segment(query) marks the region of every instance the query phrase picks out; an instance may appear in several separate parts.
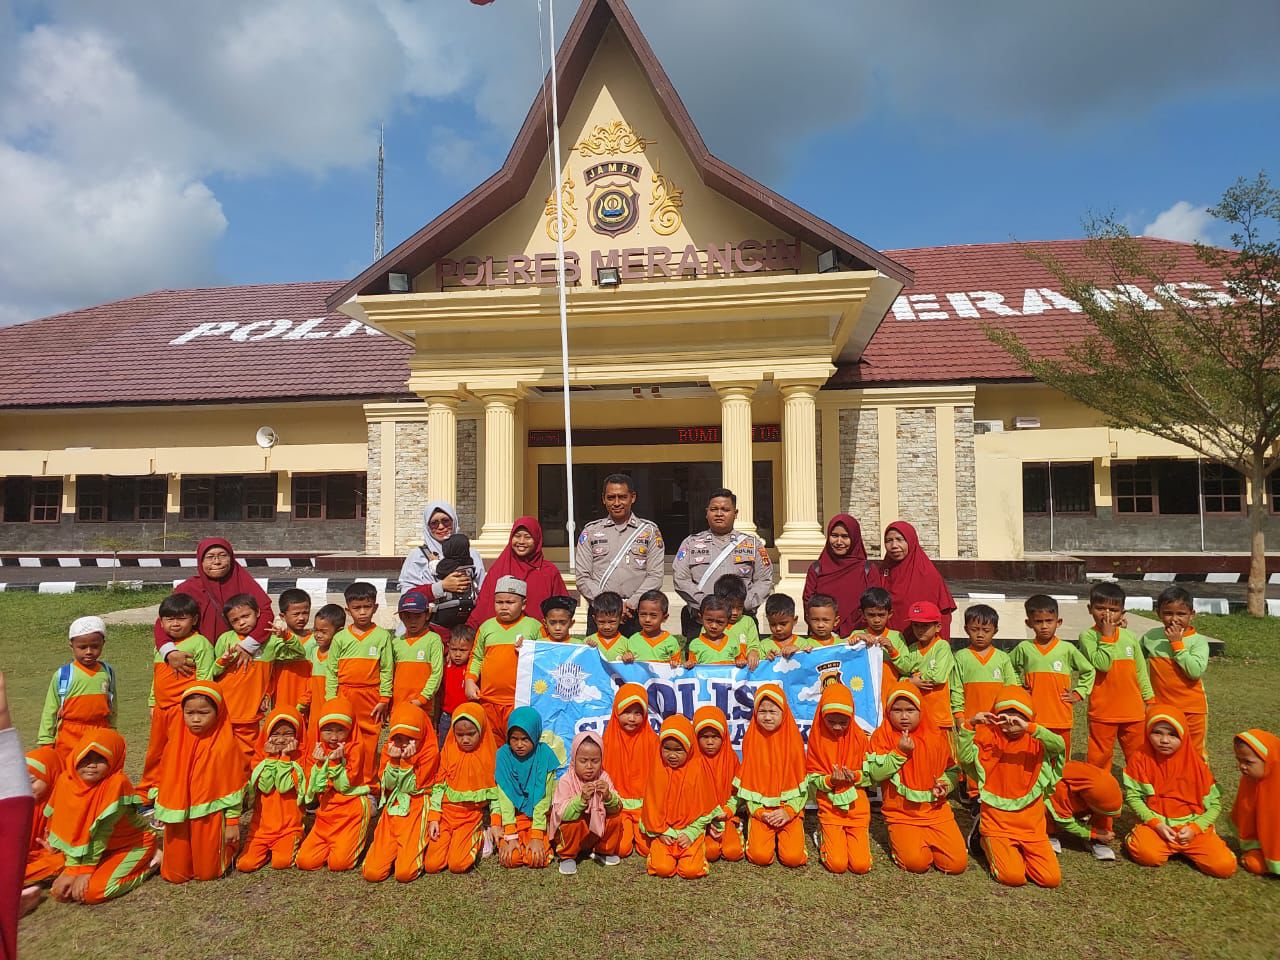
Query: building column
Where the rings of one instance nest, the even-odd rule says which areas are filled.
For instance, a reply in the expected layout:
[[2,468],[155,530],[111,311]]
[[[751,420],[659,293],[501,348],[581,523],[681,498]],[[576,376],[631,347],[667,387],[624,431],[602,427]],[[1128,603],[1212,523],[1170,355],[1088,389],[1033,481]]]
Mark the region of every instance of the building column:
[[818,513],[816,451],[816,395],[825,379],[777,377],[775,381],[783,396],[782,434],[784,458],[784,523],[777,544],[781,577],[779,590],[794,594],[802,588],[807,567],[821,552],[825,539]]
[[517,452],[517,405],[524,392],[517,386],[470,388],[484,404],[484,436],[483,524],[474,545],[484,557],[494,557],[507,545],[516,514],[517,471],[523,469],[523,460]]
[[748,533],[755,533],[753,506],[752,437],[752,398],[759,381],[750,380],[712,381],[711,385],[719,394],[721,405],[721,432],[722,484],[736,495],[738,509],[737,530]]
[[442,500],[450,504],[457,504],[457,420],[456,411],[461,398],[456,394],[425,395],[427,430],[427,498],[431,500]]

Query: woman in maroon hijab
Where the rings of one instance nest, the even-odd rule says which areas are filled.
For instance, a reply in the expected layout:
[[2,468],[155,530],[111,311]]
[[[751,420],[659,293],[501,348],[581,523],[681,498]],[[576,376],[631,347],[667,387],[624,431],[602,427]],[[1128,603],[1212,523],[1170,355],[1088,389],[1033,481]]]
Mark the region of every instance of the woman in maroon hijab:
[[890,630],[906,631],[908,611],[911,604],[917,601],[927,601],[935,603],[942,615],[941,636],[950,640],[951,615],[957,607],[941,574],[920,546],[918,534],[910,523],[898,519],[887,527],[884,536],[884,557],[880,564],[885,586],[892,596],[893,608],[889,623]]
[[836,633],[844,638],[865,625],[860,606],[860,598],[866,589],[882,585],[880,571],[869,562],[858,520],[849,514],[836,514],[829,520],[826,531],[828,539],[821,555],[809,568],[802,595],[806,610],[809,599],[816,594],[827,594],[837,601],[839,616]]
[[[196,549],[198,573],[177,586],[173,592],[187,594],[196,599],[200,609],[198,631],[212,643],[230,627],[223,612],[225,601],[239,594],[248,594],[257,600],[260,613],[258,626],[241,644],[247,660],[269,636],[273,618],[270,599],[257,582],[235,558],[234,550],[227,540],[215,537],[201,540]],[[190,656],[177,651],[157,618],[154,629],[155,647],[164,653],[167,664],[180,673],[189,674],[195,671]]]
[[507,546],[486,572],[475,606],[468,620],[469,625],[477,628],[495,615],[494,596],[497,583],[503,576],[512,576],[523,580],[527,587],[525,610],[527,615],[542,620],[540,604],[550,596],[566,595],[568,591],[558,567],[543,557],[543,531],[537,520],[531,517],[521,517],[515,521]]

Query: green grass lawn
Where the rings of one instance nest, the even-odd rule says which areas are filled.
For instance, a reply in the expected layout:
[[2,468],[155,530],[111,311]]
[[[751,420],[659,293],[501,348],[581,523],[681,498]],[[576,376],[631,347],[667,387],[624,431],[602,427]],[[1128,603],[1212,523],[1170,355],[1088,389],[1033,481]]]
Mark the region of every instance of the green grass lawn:
[[[21,923],[20,950],[29,958],[243,958],[545,957],[815,957],[833,954],[923,958],[1152,958],[1275,957],[1280,953],[1280,881],[1239,873],[1229,881],[1209,880],[1182,862],[1152,871],[1125,862],[1098,865],[1084,850],[1068,848],[1062,857],[1064,884],[1058,891],[1001,888],[976,863],[961,877],[909,876],[891,865],[885,832],[877,816],[872,827],[874,870],[865,877],[833,877],[815,863],[800,871],[714,863],[710,878],[694,882],[650,879],[635,858],[612,869],[586,864],[575,879],[549,871],[505,871],[490,860],[469,876],[424,877],[410,885],[365,883],[356,872],[341,875],[270,871],[177,888],[155,879],[121,900],[95,908],[46,903]],[[1229,655],[1212,663],[1207,681],[1211,700],[1210,749],[1226,800],[1219,829],[1231,837],[1227,812],[1237,784],[1229,747],[1232,733],[1251,726],[1280,727],[1280,630],[1274,621],[1205,616],[1200,628],[1227,641]],[[52,671],[66,658],[65,628],[74,616],[158,601],[160,594],[89,593],[58,596],[0,593],[0,663],[8,677],[16,724],[29,744]],[[152,650],[149,626],[112,629],[107,649],[121,688],[120,725],[130,745],[129,773],[138,775],[146,733],[146,693]]]

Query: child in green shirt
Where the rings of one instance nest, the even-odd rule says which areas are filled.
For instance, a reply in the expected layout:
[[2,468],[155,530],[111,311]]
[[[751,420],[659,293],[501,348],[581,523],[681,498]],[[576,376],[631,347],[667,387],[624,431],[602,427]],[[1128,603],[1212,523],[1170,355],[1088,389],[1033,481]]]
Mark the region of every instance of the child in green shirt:
[[779,656],[789,657],[801,649],[800,643],[806,638],[796,636],[794,630],[797,620],[794,598],[782,593],[773,593],[767,599],[765,605],[765,613],[770,633],[769,638],[761,638],[761,650],[766,659],[772,660]]
[[627,640],[627,646],[620,658],[624,662],[667,662],[674,666],[679,664],[682,656],[681,639],[662,628],[669,611],[669,600],[663,591],[655,589],[642,593],[637,605],[637,617],[641,629]]

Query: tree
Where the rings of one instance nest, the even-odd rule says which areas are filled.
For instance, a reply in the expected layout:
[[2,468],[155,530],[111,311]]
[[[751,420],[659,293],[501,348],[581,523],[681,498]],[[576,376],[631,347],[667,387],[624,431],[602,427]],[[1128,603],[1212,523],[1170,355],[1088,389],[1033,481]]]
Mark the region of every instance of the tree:
[[[1264,616],[1266,587],[1264,526],[1269,478],[1280,468],[1280,304],[1280,194],[1263,171],[1254,180],[1239,179],[1208,212],[1231,227],[1231,250],[1195,244],[1196,259],[1222,277],[1230,293],[1169,283],[1176,256],[1131,234],[1111,216],[1088,222],[1084,250],[1089,276],[1082,275],[1053,257],[1028,247],[1028,255],[1047,267],[1093,329],[1079,340],[1048,349],[1025,342],[1014,329],[985,326],[988,337],[1008,351],[1035,379],[1103,413],[1111,426],[1145,432],[1187,446],[1205,457],[1233,467],[1249,479],[1250,565],[1247,595],[1249,613]],[[1156,301],[1142,291],[1155,290]]]

